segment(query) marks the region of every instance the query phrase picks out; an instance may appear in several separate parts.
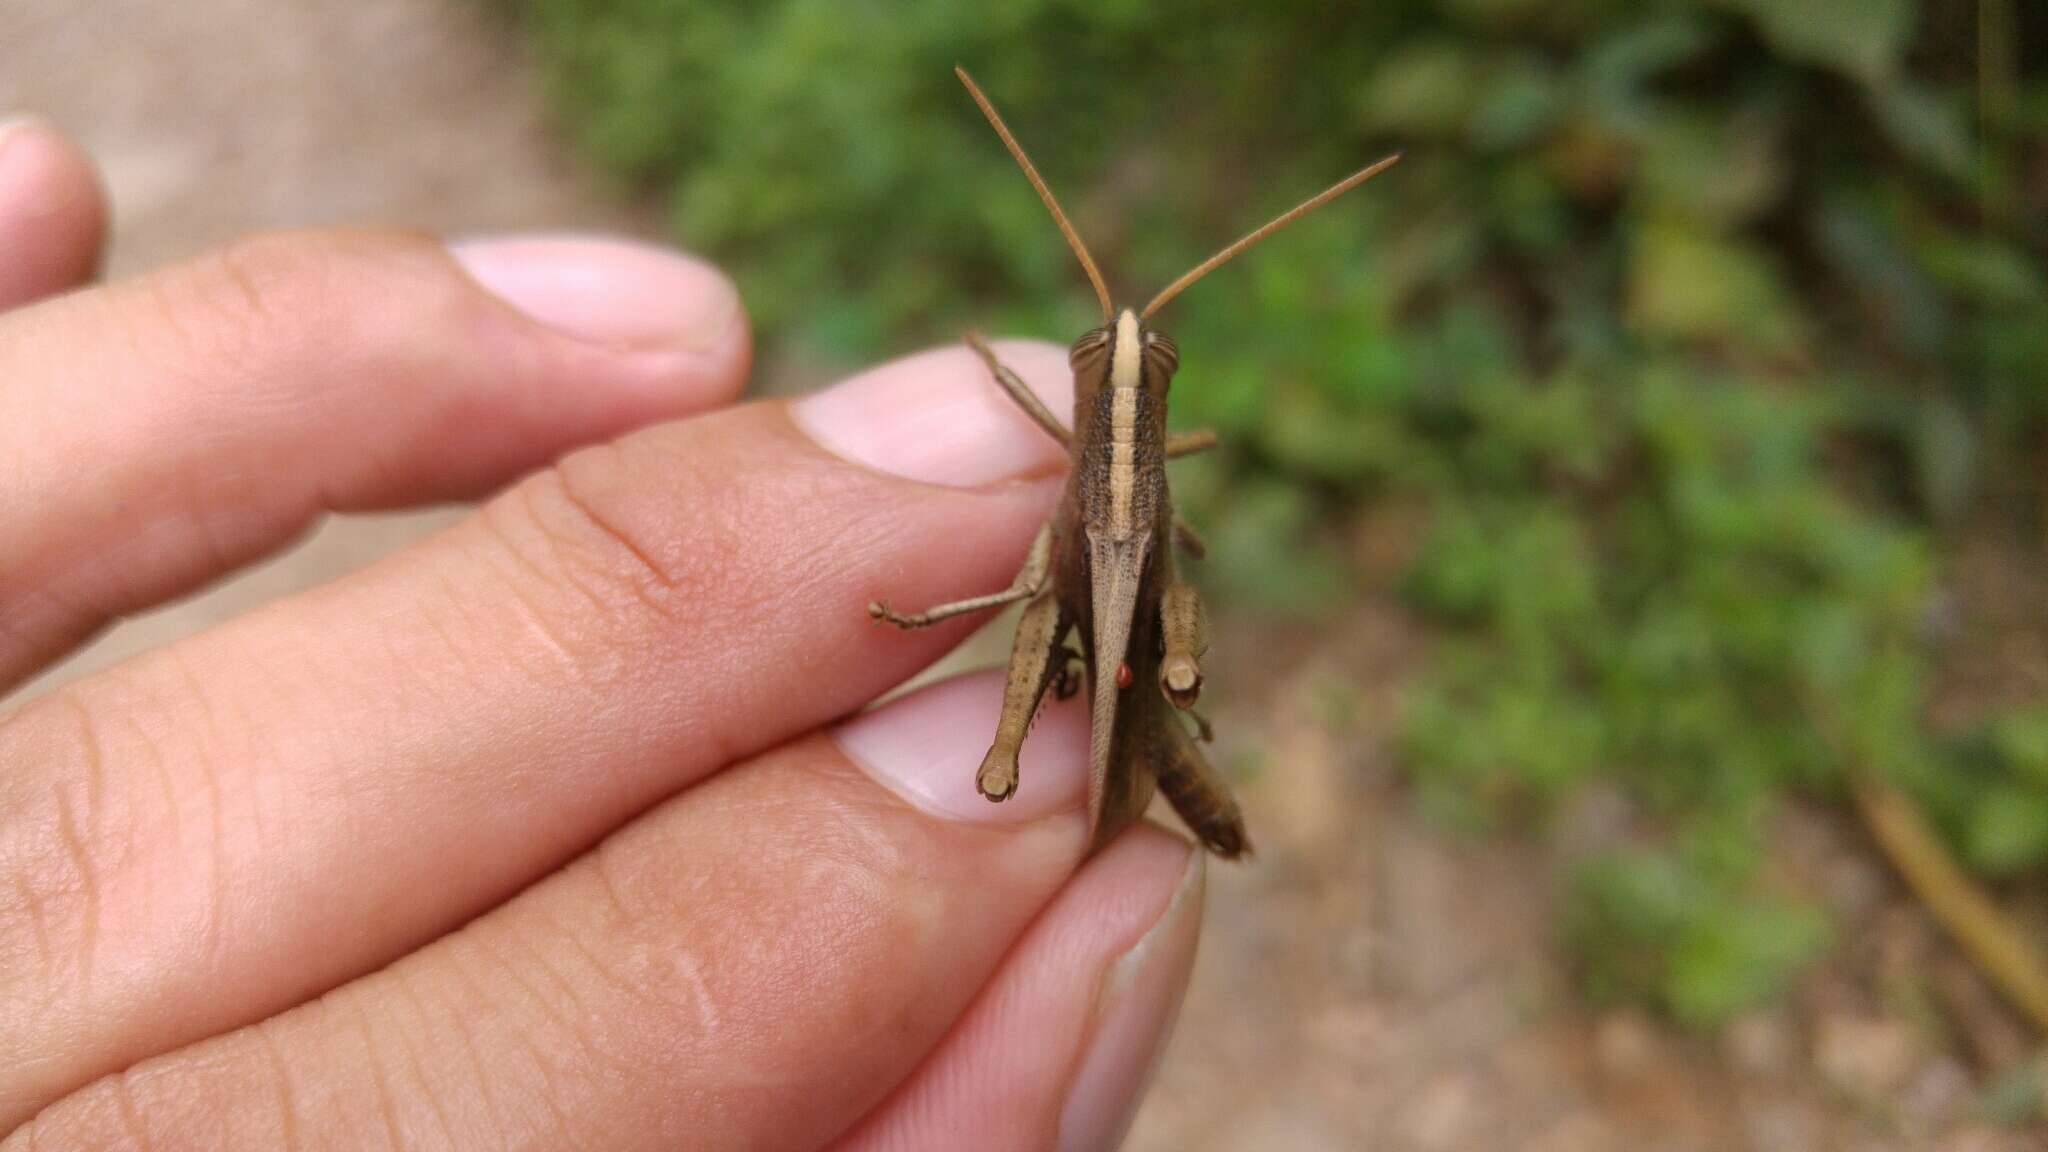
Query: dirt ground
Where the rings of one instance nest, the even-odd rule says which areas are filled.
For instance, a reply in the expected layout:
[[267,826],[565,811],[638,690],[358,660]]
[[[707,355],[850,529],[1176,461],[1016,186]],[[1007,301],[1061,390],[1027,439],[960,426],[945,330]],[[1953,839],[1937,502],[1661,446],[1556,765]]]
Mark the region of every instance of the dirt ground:
[[[1685,1035],[1634,1013],[1595,1013],[1576,1002],[1553,940],[1552,874],[1571,846],[1611,834],[1629,818],[1617,799],[1592,796],[1542,841],[1466,842],[1420,823],[1404,800],[1384,738],[1422,638],[1383,597],[1327,636],[1286,640],[1225,622],[1217,650],[1238,655],[1214,674],[1225,763],[1260,748],[1244,799],[1262,852],[1253,864],[1212,870],[1210,921],[1189,1004],[1128,1145],[1134,1149],[1415,1150],[1860,1152],[2048,1148],[2048,1137],[1992,1121],[2040,1114],[2032,1038],[1904,897],[1854,827],[1827,813],[1792,812],[1780,834],[1789,866],[1836,910],[1842,948],[1777,1011],[1740,1020],[1716,1036]],[[457,233],[519,228],[645,228],[646,220],[580,175],[550,128],[512,32],[461,0],[11,0],[0,5],[0,109],[35,109],[84,139],[104,165],[117,210],[111,272],[126,273],[188,255],[249,230],[332,221],[383,222]],[[294,551],[190,602],[123,624],[55,675],[73,675],[364,563],[453,516],[452,511],[330,522]],[[1326,704],[1333,683],[1359,686],[1361,705],[1338,717]]]

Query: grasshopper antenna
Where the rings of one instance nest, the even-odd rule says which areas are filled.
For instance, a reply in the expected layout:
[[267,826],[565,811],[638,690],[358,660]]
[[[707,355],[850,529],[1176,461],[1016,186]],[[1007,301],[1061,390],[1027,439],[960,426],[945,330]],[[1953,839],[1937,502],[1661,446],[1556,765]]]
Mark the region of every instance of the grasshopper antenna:
[[1396,163],[1403,154],[1396,152],[1372,164],[1289,210],[1200,263],[1159,292],[1142,310],[1139,319],[1149,319],[1158,309],[1213,270],[1288,224],[1361,184]]
[[1105,324],[1111,319],[1114,311],[1110,294],[1096,264],[1051,191],[992,104],[964,68],[956,65],[955,72],[1037,192],[1082,266],[1098,298]]

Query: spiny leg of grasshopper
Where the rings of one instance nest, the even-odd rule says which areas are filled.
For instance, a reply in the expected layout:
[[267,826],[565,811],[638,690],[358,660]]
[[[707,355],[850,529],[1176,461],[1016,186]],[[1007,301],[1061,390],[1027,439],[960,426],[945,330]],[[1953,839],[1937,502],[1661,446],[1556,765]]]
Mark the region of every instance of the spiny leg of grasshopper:
[[1040,529],[1032,545],[1025,562],[1010,587],[1000,592],[939,605],[919,613],[906,615],[893,612],[883,602],[875,601],[868,604],[868,612],[875,620],[885,620],[905,629],[925,627],[953,617],[1034,597],[1047,586],[1050,564],[1051,524]]

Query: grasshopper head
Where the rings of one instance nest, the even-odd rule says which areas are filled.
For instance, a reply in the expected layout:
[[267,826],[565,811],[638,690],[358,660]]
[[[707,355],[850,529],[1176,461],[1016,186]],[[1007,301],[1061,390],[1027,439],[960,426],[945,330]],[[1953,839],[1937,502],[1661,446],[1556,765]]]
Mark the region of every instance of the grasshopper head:
[[1093,394],[1105,385],[1121,388],[1142,388],[1163,399],[1180,361],[1175,343],[1165,334],[1147,326],[1134,310],[1125,308],[1110,322],[1084,333],[1070,348],[1069,359],[1076,381],[1076,397]]

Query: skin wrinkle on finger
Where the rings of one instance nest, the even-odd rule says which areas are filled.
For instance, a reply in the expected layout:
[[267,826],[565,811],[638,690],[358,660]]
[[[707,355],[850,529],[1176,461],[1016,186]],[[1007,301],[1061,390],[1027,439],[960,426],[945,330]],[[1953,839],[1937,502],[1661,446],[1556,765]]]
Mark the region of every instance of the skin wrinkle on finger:
[[[375,1038],[368,1007],[359,985],[339,990],[324,1000],[332,1005],[362,1044],[361,1059],[343,1056],[369,1076],[372,1104],[386,1138],[388,1152],[397,1152],[405,1146],[398,1124],[398,1116],[383,1053]],[[346,1043],[339,1037],[337,1043]]]
[[[612,348],[565,335],[492,296],[432,239],[363,233],[307,233],[258,238],[187,265],[0,316],[0,377],[18,384],[0,394],[0,552],[13,562],[0,567],[0,688],[81,640],[107,619],[185,590],[290,542],[322,511],[369,509],[471,496],[575,443],[728,397],[739,389],[750,355],[749,333],[728,284],[710,308],[731,317],[726,339],[703,346]],[[713,275],[699,269],[688,278],[709,293]],[[643,279],[653,256],[633,257]]]
[[[1078,806],[1031,824],[980,826],[926,816],[867,779],[822,738],[779,749],[653,811],[606,841],[607,865],[589,855],[457,932],[375,974],[263,1024],[288,1059],[295,1084],[322,1084],[294,1115],[303,1147],[345,1145],[367,1126],[398,1145],[647,1148],[815,1147],[879,1102],[951,1025],[1079,860],[1087,834]],[[12,1152],[34,1139],[61,1146],[102,1146],[121,1127],[113,1106],[120,1096],[166,1146],[274,1147],[279,1129],[275,1108],[277,1082],[271,1056],[250,1027],[171,1053],[96,1083],[46,1111],[2,1147]],[[550,1060],[550,1052],[599,1052],[596,1060]]]
[[[857,612],[885,576],[937,596],[1005,575],[1054,494],[1049,480],[968,491],[897,480],[826,456],[772,403],[648,431],[564,462],[578,500],[545,474],[417,551],[53,693],[0,722],[0,761],[39,766],[0,781],[0,841],[41,836],[10,800],[77,774],[75,707],[95,715],[128,843],[99,917],[113,933],[100,947],[118,957],[91,989],[68,989],[28,1012],[0,996],[0,1107],[45,1098],[85,1077],[309,998],[463,921],[598,839],[604,831],[742,752],[854,709],[959,639],[969,622],[903,641]],[[6,1050],[39,1050],[38,1036],[72,1036],[64,1061],[25,1071]],[[210,819],[202,765],[233,766],[232,801]],[[32,935],[19,919],[0,922],[0,953]],[[61,896],[43,909],[50,924],[80,911]],[[534,645],[528,616],[546,621],[553,642]],[[208,996],[191,972],[233,989],[229,997]],[[910,563],[935,553],[955,557],[947,566]],[[694,551],[702,540],[723,541],[724,553]],[[611,527],[597,527],[583,506],[599,508]],[[221,722],[190,724],[212,706]]]

